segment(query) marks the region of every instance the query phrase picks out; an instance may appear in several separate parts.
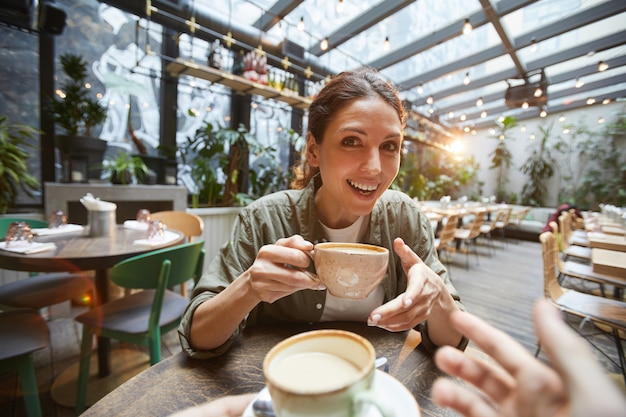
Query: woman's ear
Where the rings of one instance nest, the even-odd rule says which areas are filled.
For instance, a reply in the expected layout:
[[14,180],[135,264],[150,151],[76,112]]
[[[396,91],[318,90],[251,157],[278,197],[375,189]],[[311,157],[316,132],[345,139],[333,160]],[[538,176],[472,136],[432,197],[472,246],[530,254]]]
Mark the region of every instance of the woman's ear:
[[305,154],[308,164],[313,167],[319,167],[318,156],[318,145],[312,133],[308,131],[306,138],[306,150]]

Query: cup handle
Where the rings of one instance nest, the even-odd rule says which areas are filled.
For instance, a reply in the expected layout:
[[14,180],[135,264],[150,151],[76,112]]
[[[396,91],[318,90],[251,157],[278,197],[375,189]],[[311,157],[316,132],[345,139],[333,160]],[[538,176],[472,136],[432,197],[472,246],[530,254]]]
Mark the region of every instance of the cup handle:
[[360,415],[363,409],[363,406],[367,404],[371,405],[377,408],[380,414],[384,417],[397,417],[389,405],[384,402],[373,390],[368,390],[357,393],[354,397],[353,400],[353,408],[356,412],[356,415]]

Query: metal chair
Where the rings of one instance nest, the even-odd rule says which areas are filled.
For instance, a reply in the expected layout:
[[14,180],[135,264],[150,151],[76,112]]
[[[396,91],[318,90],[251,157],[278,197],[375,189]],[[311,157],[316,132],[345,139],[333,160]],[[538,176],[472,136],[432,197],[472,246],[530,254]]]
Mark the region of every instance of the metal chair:
[[[30,308],[39,310],[65,301],[73,300],[90,303],[93,298],[94,285],[91,277],[81,272],[60,272],[58,273],[32,273],[31,277],[0,285],[0,305],[15,307]],[[0,236],[4,236],[10,224],[17,221],[24,221],[34,228],[48,227],[47,221],[12,217],[2,217],[0,221]]]
[[120,287],[143,290],[117,300],[106,303],[76,317],[75,320],[83,325],[76,406],[77,415],[81,413],[85,406],[90,364],[90,356],[94,335],[116,339],[148,347],[151,365],[161,361],[161,334],[176,328],[190,300],[185,297],[166,288],[178,285],[198,275],[202,269],[204,258],[204,240],[196,241],[154,251],[127,259],[114,266],[110,272],[110,279]]
[[[203,236],[204,228],[204,223],[201,217],[195,214],[183,211],[172,211],[165,211],[155,212],[151,214],[151,219],[159,220],[166,225],[183,233],[186,237],[187,242],[192,242],[195,237]],[[181,294],[186,297],[188,297],[187,283],[181,283]]]
[[47,347],[49,343],[49,330],[45,321],[37,311],[29,309],[10,309],[0,312],[0,341],[0,372],[17,371],[27,416],[32,417],[40,417],[42,414],[35,368],[33,357],[34,352]]
[[[563,288],[558,281],[556,272],[557,268],[558,250],[555,236],[551,231],[542,233],[539,237],[542,247],[544,278],[544,295],[562,311],[568,314],[580,317],[583,321],[577,330],[580,333],[585,320],[591,322],[597,326],[609,329],[609,333],[600,333],[612,336],[618,353],[620,363],[616,364],[621,368],[623,378],[626,384],[626,359],[621,341],[620,332],[626,332],[626,302],[619,301]],[[611,360],[599,347],[592,343],[588,335],[581,334],[595,348]]]

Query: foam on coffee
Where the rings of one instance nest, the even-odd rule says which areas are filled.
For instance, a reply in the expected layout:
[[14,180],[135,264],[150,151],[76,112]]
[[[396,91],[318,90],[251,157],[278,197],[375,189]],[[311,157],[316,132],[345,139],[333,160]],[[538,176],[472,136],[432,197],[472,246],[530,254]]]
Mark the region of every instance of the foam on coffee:
[[290,355],[285,357],[272,366],[271,370],[272,376],[297,392],[307,392],[330,391],[340,388],[353,382],[359,375],[359,368],[347,360],[336,355],[320,352],[303,352]]

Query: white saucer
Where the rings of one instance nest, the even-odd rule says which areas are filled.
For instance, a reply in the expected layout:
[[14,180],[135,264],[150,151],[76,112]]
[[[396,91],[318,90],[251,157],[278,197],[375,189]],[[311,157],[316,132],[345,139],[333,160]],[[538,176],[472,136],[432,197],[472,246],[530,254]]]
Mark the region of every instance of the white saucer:
[[[389,405],[391,411],[395,417],[420,417],[421,415],[418,404],[409,390],[399,381],[387,373],[377,369],[373,381],[372,387],[380,396],[383,401]],[[380,417],[380,414],[375,407],[368,407],[367,412],[363,415],[358,417]],[[241,417],[256,417],[252,409],[252,403],[250,403]],[[259,395],[264,394],[267,389],[265,386]]]

